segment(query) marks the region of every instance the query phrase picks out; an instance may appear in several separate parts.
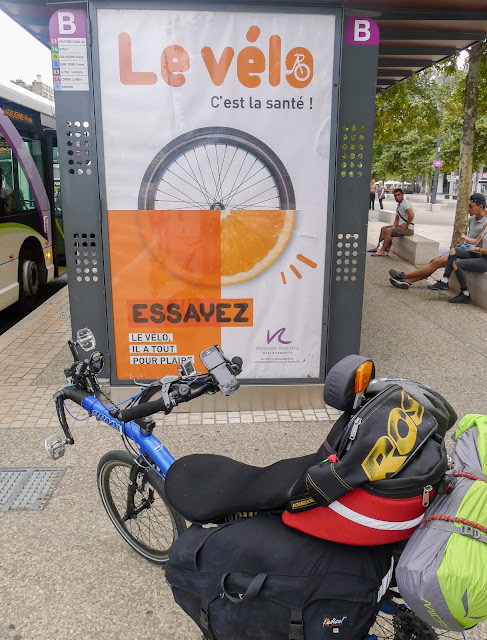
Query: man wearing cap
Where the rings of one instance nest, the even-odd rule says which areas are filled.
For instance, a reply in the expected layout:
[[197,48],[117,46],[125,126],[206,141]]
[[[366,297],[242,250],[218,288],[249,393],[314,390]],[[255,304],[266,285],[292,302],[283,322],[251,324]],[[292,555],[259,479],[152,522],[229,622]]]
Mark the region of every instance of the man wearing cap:
[[[484,195],[479,193],[474,193],[470,198],[468,206],[469,219],[468,222],[468,236],[460,235],[465,243],[456,248],[463,248],[467,249],[469,245],[473,245],[475,241],[469,242],[467,241],[478,237],[487,226],[486,203],[486,199]],[[451,252],[446,252],[441,256],[433,260],[428,264],[409,272],[402,272],[392,269],[389,270],[390,278],[390,282],[394,287],[402,289],[409,289],[412,284],[421,280],[425,279],[431,275],[438,269],[446,266],[448,257]],[[445,288],[442,285],[436,286],[436,284],[428,287],[429,289],[438,290],[448,289],[448,283]]]
[[[397,187],[394,191],[394,197],[397,203],[396,212],[396,216],[393,225],[386,226],[382,227],[377,245],[374,249],[368,250],[368,252],[373,254],[373,257],[379,257],[386,256],[389,245],[393,237],[400,236],[409,236],[414,234],[414,222],[413,224],[414,212],[411,203],[405,199],[403,190]],[[379,250],[379,248],[382,241],[382,246]]]
[[[461,290],[460,294],[449,300],[449,302],[456,303],[467,304],[471,302],[470,294],[468,290],[466,277],[464,270],[476,272],[487,272],[487,229],[486,228],[475,238],[470,238],[459,232],[457,232],[464,242],[473,243],[466,249],[458,247],[451,250],[447,260],[444,275],[438,282],[428,287],[433,290],[443,290],[448,289],[448,284],[452,271],[455,271]],[[485,197],[481,194],[473,194],[470,199],[474,198],[473,202],[480,202],[483,197],[484,209],[485,207]]]

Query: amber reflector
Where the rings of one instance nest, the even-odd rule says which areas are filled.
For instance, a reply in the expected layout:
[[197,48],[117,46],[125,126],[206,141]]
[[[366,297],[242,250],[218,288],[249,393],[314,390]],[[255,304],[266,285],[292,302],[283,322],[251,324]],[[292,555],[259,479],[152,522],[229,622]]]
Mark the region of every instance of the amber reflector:
[[372,374],[373,365],[373,361],[367,361],[358,367],[356,371],[355,378],[355,393],[360,393],[364,391],[368,386],[370,382]]

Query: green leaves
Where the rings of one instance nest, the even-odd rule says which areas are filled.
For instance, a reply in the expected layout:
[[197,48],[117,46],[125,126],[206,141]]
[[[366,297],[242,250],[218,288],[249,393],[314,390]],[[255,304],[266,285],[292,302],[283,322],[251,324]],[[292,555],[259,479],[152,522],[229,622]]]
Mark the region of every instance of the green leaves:
[[[449,172],[458,170],[462,127],[465,110],[466,69],[458,68],[459,55],[457,55],[415,75],[379,94],[376,99],[376,111],[372,175],[383,178],[412,178],[424,172],[429,173],[436,154],[437,135],[441,132],[441,158],[444,162],[443,171]],[[487,165],[487,115],[483,107],[487,102],[487,56],[485,50],[481,62],[479,85],[478,113],[474,148],[473,166]]]

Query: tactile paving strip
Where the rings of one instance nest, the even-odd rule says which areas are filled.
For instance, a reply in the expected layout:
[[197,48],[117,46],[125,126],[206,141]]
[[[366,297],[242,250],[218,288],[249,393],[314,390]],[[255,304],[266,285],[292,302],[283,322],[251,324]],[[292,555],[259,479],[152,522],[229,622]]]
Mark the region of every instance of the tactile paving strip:
[[44,508],[64,474],[66,468],[0,468],[0,511],[38,511]]
[[70,317],[70,308],[69,303],[67,303],[58,310],[54,315],[54,317]]

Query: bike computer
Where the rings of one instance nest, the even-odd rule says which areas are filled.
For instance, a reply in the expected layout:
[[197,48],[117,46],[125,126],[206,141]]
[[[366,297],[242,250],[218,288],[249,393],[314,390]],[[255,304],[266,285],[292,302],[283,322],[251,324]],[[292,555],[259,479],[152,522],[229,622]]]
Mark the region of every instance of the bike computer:
[[228,396],[235,392],[239,387],[239,383],[225,358],[223,353],[217,344],[201,352],[200,357],[207,370],[213,375],[221,391],[227,396]]

